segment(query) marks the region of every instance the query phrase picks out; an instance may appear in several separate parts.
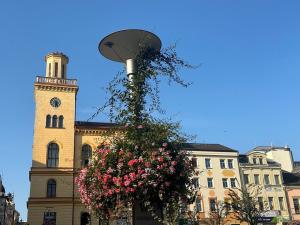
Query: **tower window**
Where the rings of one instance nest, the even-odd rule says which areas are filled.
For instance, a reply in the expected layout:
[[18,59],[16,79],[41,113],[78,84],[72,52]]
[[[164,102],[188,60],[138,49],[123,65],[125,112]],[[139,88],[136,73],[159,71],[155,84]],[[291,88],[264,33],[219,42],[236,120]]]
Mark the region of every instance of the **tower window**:
[[47,183],[47,197],[50,198],[56,197],[56,181],[54,179],[50,179]]
[[55,77],[57,77],[58,71],[58,63],[55,63]]
[[82,166],[87,166],[91,158],[92,154],[92,149],[90,145],[85,144],[85,145],[82,146]]
[[49,63],[48,69],[49,77],[51,77],[51,63]]
[[59,121],[58,126],[59,128],[63,128],[63,122],[64,118],[61,114],[61,116],[59,116]]
[[65,65],[63,63],[62,68],[62,77],[60,78],[64,79],[65,77]]
[[46,126],[48,129],[51,125],[51,117],[52,116],[48,115],[46,117]]
[[47,158],[47,167],[56,167],[58,166],[59,158],[59,146],[55,143],[51,143],[48,145]]
[[57,117],[55,114],[52,119],[52,127],[55,128],[57,127]]

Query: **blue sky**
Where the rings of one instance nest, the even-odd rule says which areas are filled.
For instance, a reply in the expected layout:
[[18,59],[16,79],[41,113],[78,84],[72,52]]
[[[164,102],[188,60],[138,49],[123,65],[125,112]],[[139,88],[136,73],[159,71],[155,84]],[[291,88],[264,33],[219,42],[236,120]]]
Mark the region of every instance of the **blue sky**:
[[[290,145],[296,159],[300,160],[300,119],[300,91],[299,87],[300,79],[300,1],[257,0],[247,1],[198,1],[194,0],[176,1],[163,1],[159,0],[145,1],[82,1],[76,0],[54,1],[27,0],[29,1],[1,1],[0,6],[0,68],[1,86],[0,91],[1,107],[0,114],[2,127],[0,134],[2,144],[0,150],[0,172],[3,176],[7,191],[14,192],[17,206],[26,221],[26,203],[29,193],[28,171],[31,165],[31,149],[33,137],[34,104],[33,93],[33,83],[36,75],[44,75],[45,71],[44,57],[48,52],[61,51],[68,55],[70,59],[68,70],[68,78],[77,78],[80,86],[78,97],[77,120],[86,120],[93,112],[95,107],[104,103],[104,92],[101,88],[105,86],[115,73],[121,69],[122,65],[105,59],[98,52],[97,47],[101,38],[114,31],[130,28],[146,29],[155,33],[161,38],[164,47],[176,42],[178,54],[192,64],[202,66],[194,70],[183,70],[181,74],[188,81],[193,82],[192,86],[186,89],[179,87],[163,84],[161,93],[163,106],[174,120],[180,120],[186,133],[197,135],[196,142],[219,143],[244,152],[258,145]],[[106,121],[105,116],[100,116],[97,120]]]

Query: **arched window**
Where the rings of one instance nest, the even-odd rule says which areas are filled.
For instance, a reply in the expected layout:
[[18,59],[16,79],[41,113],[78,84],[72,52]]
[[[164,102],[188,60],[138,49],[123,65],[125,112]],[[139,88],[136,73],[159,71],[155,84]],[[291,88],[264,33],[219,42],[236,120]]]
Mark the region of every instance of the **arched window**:
[[52,116],[48,115],[46,117],[46,126],[48,129],[51,125],[51,117]]
[[57,117],[55,114],[52,119],[52,127],[56,128],[57,126]]
[[59,146],[55,143],[51,143],[48,145],[47,158],[47,167],[58,167],[59,157]]
[[82,146],[82,158],[81,156],[82,162],[82,166],[87,166],[91,158],[92,154],[92,149],[90,145],[85,144],[85,145]]
[[90,225],[91,223],[91,218],[89,213],[85,212],[81,213],[80,225]]
[[49,181],[48,179],[47,186],[47,197],[50,198],[56,197],[56,181],[54,179],[50,179]]
[[63,122],[64,118],[61,114],[61,116],[59,116],[59,120],[58,125],[59,128],[63,128]]

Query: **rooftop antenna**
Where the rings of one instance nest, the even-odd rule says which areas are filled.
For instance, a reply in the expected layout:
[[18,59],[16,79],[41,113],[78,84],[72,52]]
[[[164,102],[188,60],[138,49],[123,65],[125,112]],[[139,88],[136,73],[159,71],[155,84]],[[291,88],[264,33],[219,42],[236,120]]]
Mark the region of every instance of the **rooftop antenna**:
[[151,49],[156,51],[160,51],[161,47],[161,41],[158,36],[148,31],[137,29],[126,29],[128,30],[123,30],[112,33],[102,39],[99,44],[98,48],[100,53],[105,57],[110,60],[124,63],[126,66],[127,74],[130,81],[132,81],[134,75],[132,74],[136,73],[136,58],[143,49]]

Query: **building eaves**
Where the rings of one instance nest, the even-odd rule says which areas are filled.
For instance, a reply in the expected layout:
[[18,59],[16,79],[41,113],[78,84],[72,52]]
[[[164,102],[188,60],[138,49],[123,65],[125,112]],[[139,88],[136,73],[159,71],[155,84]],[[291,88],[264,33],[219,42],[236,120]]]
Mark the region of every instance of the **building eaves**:
[[211,144],[193,143],[183,143],[181,146],[182,149],[190,151],[206,151],[223,152],[237,152],[239,151],[230,148],[223,145],[217,144]]
[[116,123],[100,122],[95,122],[79,121],[75,121],[75,128],[88,129],[101,129],[117,127],[117,124]]

